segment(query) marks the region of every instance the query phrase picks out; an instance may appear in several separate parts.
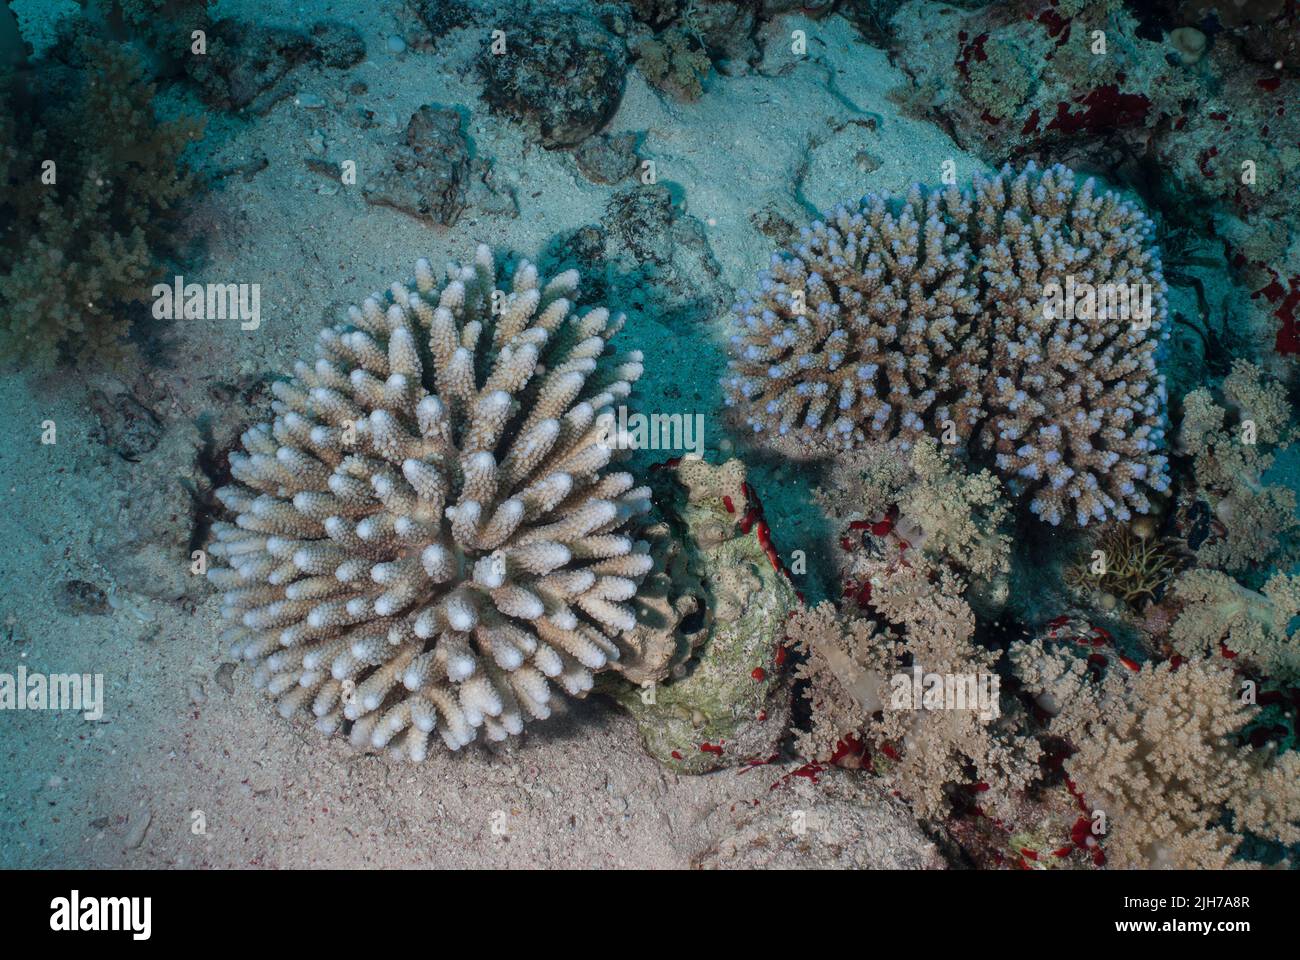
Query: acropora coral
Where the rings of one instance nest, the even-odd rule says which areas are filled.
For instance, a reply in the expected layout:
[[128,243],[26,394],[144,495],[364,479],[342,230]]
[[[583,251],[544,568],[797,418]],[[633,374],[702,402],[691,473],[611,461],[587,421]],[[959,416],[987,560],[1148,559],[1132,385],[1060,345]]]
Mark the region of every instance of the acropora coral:
[[276,698],[285,717],[307,706],[323,732],[350,727],[350,741],[358,747],[390,747],[420,761],[434,730],[453,751],[474,740],[480,727],[492,741],[520,732],[526,719],[548,717],[552,682],[577,697],[592,689],[593,674],[619,658],[619,636],[637,627],[632,602],[652,564],[648,543],[637,538],[635,520],[650,509],[649,491],[628,473],[607,469],[618,448],[599,418],[627,397],[642,371],[640,352],[614,356],[608,343],[623,323],[603,308],[572,312],[579,276],[571,270],[543,285],[534,266],[522,260],[502,289],[491,249],[480,245],[470,266],[449,265],[442,284],[425,260],[417,263],[414,287],[398,282],[320,333],[315,364],[296,363],[293,378],[274,383],[274,421],[250,428],[229,460],[234,482],[216,492],[235,520],[215,524],[209,579],[222,590],[232,649],[256,667],[254,682]]
[[853,210],[841,206],[801,233],[802,243],[791,252],[775,254],[756,294],[742,293],[734,309],[730,370],[723,382],[727,397],[759,440],[811,452],[848,450],[897,436],[907,445],[921,434],[950,432],[970,453],[987,459],[1046,522],[1124,519],[1150,509],[1147,490],[1166,490],[1164,379],[1156,370],[1155,353],[1165,319],[1165,288],[1157,249],[1148,242],[1154,225],[1137,206],[1058,165],[1042,172],[1032,166],[975,181],[973,190],[913,188],[903,201],[870,194]]

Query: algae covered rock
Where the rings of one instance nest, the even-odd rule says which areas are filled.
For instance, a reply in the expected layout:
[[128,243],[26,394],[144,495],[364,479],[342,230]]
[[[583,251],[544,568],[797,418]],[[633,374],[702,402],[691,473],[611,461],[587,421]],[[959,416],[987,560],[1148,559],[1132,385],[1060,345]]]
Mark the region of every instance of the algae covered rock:
[[577,13],[558,13],[545,17],[522,18],[506,24],[494,43],[485,45],[477,64],[483,86],[482,96],[491,109],[527,126],[546,149],[571,147],[600,130],[615,112],[622,96],[627,60],[625,44],[596,21]]
[[691,101],[698,99],[704,93],[703,82],[710,72],[711,62],[701,43],[683,28],[670,28],[658,36],[649,38],[637,46],[636,53],[639,68],[651,85],[678,100]]
[[[765,525],[747,494],[744,465],[736,459],[716,468],[700,460],[686,460],[671,472],[657,500],[684,554],[675,583],[700,592],[701,610],[685,617],[687,644],[679,644],[654,676],[637,686],[625,683],[607,691],[636,718],[648,753],[679,773],[701,773],[774,755],[790,719],[792,680],[783,666],[782,646],[787,618],[800,603],[795,590],[770,558]],[[644,663],[638,665],[641,677],[651,676]]]
[[638,163],[636,151],[636,134],[626,132],[615,135],[602,134],[588,139],[574,151],[574,157],[580,172],[590,181],[600,184],[612,184],[620,182],[635,173]]
[[363,189],[364,200],[371,204],[391,207],[430,224],[453,226],[466,208],[471,166],[470,146],[462,128],[462,118],[455,109],[423,105],[411,116],[406,132],[405,143],[395,144],[384,166]]
[[692,866],[701,869],[825,869],[940,869],[946,866],[934,843],[924,835],[907,806],[873,779],[857,771],[807,764],[788,763],[761,768],[754,790],[759,794],[749,802],[730,803],[718,841],[692,858]]

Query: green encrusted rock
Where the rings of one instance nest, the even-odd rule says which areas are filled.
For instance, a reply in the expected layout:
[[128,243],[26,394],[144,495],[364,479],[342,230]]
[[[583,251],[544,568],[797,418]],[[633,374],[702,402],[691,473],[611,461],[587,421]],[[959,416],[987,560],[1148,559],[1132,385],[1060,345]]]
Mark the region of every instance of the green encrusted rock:
[[681,773],[700,773],[773,755],[788,726],[791,703],[791,679],[780,656],[786,621],[800,601],[785,574],[775,569],[760,538],[766,528],[748,512],[743,463],[733,460],[717,468],[701,461],[684,461],[674,472],[676,482],[659,498],[675,534],[691,558],[692,587],[702,592],[703,618],[695,622],[695,636],[686,655],[667,668],[665,678],[636,686],[624,681],[607,691],[637,719],[647,750],[664,764]]

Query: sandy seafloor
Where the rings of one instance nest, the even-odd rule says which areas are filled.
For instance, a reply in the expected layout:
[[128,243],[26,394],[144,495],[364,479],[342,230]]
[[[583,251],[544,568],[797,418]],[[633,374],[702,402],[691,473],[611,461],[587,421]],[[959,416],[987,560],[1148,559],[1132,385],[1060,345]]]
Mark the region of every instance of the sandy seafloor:
[[[356,26],[366,38],[367,58],[347,71],[304,69],[292,75],[300,94],[325,100],[319,110],[288,97],[262,118],[211,117],[199,157],[206,170],[234,167],[263,152],[269,164],[253,177],[227,176],[194,203],[184,239],[200,251],[186,280],[261,283],[261,329],[242,333],[234,322],[180,321],[163,330],[154,366],[130,384],[106,374],[5,375],[0,400],[9,439],[0,446],[4,507],[0,514],[0,667],[105,675],[105,716],[95,723],[71,713],[5,712],[0,723],[0,867],[170,867],[685,866],[728,833],[735,808],[767,795],[775,775],[761,769],[679,778],[643,752],[633,721],[606,700],[572,702],[506,745],[476,745],[455,755],[436,748],[420,767],[353,752],[342,739],[324,740],[304,720],[285,722],[251,686],[246,666],[226,674],[215,597],[176,563],[190,532],[186,488],[206,432],[226,433],[262,418],[265,409],[246,405],[255,385],[310,354],[316,332],[344,306],[409,275],[418,256],[438,262],[469,256],[476,242],[534,257],[558,234],[599,220],[615,188],[592,184],[579,174],[570,151],[542,151],[481,103],[471,63],[483,31],[455,31],[432,51],[390,52],[386,39],[412,27],[401,2],[240,0],[215,4],[214,11],[292,27],[333,18]],[[843,19],[787,16],[768,25],[768,31],[807,30],[811,56],[792,58],[785,42],[771,42],[762,69],[742,77],[712,75],[702,99],[688,105],[668,101],[633,70],[608,132],[635,131],[685,215],[700,220],[725,286],[743,289],[774,248],[750,217],[769,200],[805,218],[840,201],[935,178],[946,159],[962,181],[982,166],[933,125],[903,116],[885,94],[905,79]],[[416,108],[427,103],[466,108],[475,152],[494,160],[497,179],[517,195],[518,218],[487,217],[471,206],[452,229],[435,229],[394,210],[367,205],[355,189],[336,190],[303,164],[321,138],[327,155],[377,164]],[[645,407],[704,413],[711,460],[726,452],[717,381],[724,368],[719,317],[675,328],[635,315],[620,338],[645,350],[647,371],[636,392]],[[820,539],[805,466],[756,463],[750,468],[781,550],[815,549]],[[162,424],[157,446],[132,463],[108,450],[88,395],[128,390],[148,397]],[[75,614],[55,598],[67,580],[92,581],[109,596],[107,613]],[[346,118],[359,107],[373,111],[379,126],[363,130]],[[57,445],[36,442],[45,420],[57,423]],[[854,161],[861,149],[884,162],[867,174]]]

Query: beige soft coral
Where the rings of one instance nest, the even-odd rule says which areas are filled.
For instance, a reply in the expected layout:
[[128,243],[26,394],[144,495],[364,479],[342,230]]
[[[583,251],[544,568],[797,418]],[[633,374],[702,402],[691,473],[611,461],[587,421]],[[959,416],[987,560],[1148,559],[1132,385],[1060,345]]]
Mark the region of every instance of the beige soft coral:
[[[1011,655],[1027,688],[1053,717],[1047,732],[1066,741],[1074,752],[1064,761],[1066,773],[1098,823],[1105,824],[1100,837],[1107,865],[1123,868],[1219,868],[1242,865],[1235,855],[1246,831],[1287,844],[1300,839],[1300,754],[1238,746],[1233,739],[1254,710],[1244,702],[1239,681],[1231,669],[1207,659],[1148,664],[1136,670],[1110,668],[1099,682],[1091,679],[1080,660],[1036,644],[1016,644]],[[1230,827],[1220,824],[1225,814],[1231,816]]]

